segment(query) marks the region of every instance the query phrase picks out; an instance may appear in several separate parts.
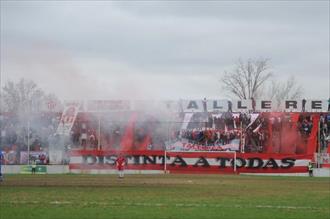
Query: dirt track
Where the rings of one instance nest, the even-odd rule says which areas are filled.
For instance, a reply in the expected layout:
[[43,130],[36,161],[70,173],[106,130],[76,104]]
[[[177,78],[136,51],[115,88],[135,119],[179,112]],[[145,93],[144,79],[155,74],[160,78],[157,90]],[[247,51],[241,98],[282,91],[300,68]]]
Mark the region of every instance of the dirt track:
[[1,183],[0,186],[69,186],[77,186],[81,187],[86,186],[100,187],[119,186],[127,186],[146,185],[150,186],[169,185],[176,185],[199,184],[197,185],[206,184],[216,184],[220,183],[225,179],[231,181],[237,181],[237,176],[204,175],[126,175],[124,179],[120,179],[115,175],[9,175],[5,177],[5,181]]
[[192,175],[188,174],[182,175],[173,174],[161,175],[126,175],[124,179],[120,179],[115,175],[76,175],[72,174],[62,175],[57,175],[6,175],[4,182],[0,183],[0,187],[13,186],[24,186],[31,187],[35,186],[37,187],[41,186],[76,187],[87,187],[91,186],[94,187],[131,186],[145,185],[146,186],[169,186],[192,185],[227,185],[225,184],[235,185],[273,183],[279,182],[284,180],[289,186],[292,182],[293,187],[297,181],[308,184],[309,180],[313,180],[313,185],[317,185],[319,181],[321,182],[324,180],[310,179],[303,177],[275,177],[249,176],[227,175],[198,175],[194,174]]

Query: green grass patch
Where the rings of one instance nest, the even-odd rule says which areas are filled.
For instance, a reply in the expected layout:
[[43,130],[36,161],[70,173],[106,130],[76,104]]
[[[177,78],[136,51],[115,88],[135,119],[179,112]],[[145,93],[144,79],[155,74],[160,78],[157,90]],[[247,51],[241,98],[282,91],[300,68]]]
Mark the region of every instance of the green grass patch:
[[71,175],[7,175],[4,182],[0,183],[0,219],[31,218],[70,218],[74,219],[91,218],[139,218],[143,219],[166,218],[185,218],[189,219],[200,218],[293,218],[315,218],[330,219],[330,178],[290,177],[250,176],[222,175],[128,175],[122,180],[113,175]]

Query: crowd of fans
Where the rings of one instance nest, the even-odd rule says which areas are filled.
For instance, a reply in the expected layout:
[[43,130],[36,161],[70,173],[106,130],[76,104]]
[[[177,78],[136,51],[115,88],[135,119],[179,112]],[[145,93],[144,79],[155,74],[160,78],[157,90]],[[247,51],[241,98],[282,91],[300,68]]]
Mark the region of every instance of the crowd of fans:
[[[7,156],[5,160],[11,164],[17,164],[21,159],[21,152],[30,150],[36,152],[47,152],[49,144],[51,138],[55,135],[58,124],[60,117],[60,113],[42,113],[37,115],[21,116],[16,116],[9,113],[7,114],[1,114],[0,117],[1,128],[0,133],[0,146]],[[48,159],[41,156],[39,160],[41,160],[40,163],[46,163]],[[36,159],[32,157],[28,159]]]
[[139,121],[129,122],[126,115],[125,121],[121,121],[122,118],[110,117],[101,116],[101,117],[81,113],[77,118],[71,130],[71,138],[73,147],[85,149],[98,149],[96,148],[115,150],[121,148],[122,139],[129,126],[131,126],[132,132],[129,138],[132,138],[133,149],[138,149],[138,145],[139,145],[146,141],[146,138],[149,138],[150,149],[164,149],[165,145],[165,141],[168,137],[165,131],[160,131],[160,126],[162,126],[159,121],[153,118],[149,118]]
[[216,129],[206,128],[207,129],[189,130],[182,130],[181,133],[181,138],[187,139],[189,143],[207,146],[225,145],[230,143],[232,140],[241,138],[240,137],[240,131],[238,130],[233,130],[225,132],[225,131]]
[[[215,114],[204,112],[193,114],[189,124],[183,129],[179,128],[183,123],[172,125],[167,123],[163,124],[154,118],[149,118],[134,124],[132,136],[134,145],[139,145],[148,141],[148,149],[164,149],[166,144],[185,139],[188,143],[207,146],[218,146],[230,144],[234,139],[239,140],[240,150],[247,152],[263,152],[267,151],[267,145],[271,144],[276,146],[281,144],[281,139],[287,130],[293,131],[306,142],[311,134],[314,125],[313,120],[313,114],[309,113],[301,113],[296,121],[290,113],[264,113],[256,114],[227,112],[220,114]],[[56,131],[60,121],[61,113],[53,113],[49,112],[36,115],[32,115],[28,117],[21,117],[8,114],[4,114],[0,115],[1,128],[0,133],[0,146],[10,159],[11,164],[17,164],[21,159],[21,152],[29,150],[36,152],[46,152],[33,158],[42,164],[47,164],[49,160],[47,153],[49,145],[64,144],[67,149],[75,148],[80,149],[109,149],[113,150],[120,149],[122,140],[126,131],[127,126],[127,122],[119,123],[105,119],[107,115],[102,118],[86,113],[79,113],[71,130],[69,142],[60,142],[60,136]],[[330,114],[321,114],[319,121],[319,139],[322,152],[326,150],[330,142]]]
[[95,122],[83,119],[86,118],[82,116],[77,118],[71,130],[71,135],[72,144],[76,147],[81,147],[85,149],[88,148],[97,148],[98,144],[98,136],[96,131]]
[[310,115],[305,115],[301,114],[299,117],[297,125],[299,131],[302,137],[303,136],[306,140],[311,133],[313,127],[313,123],[312,118]]
[[[308,113],[294,114],[299,118],[294,119],[291,113],[262,113],[258,114],[238,113],[232,113],[229,112],[215,115],[210,114],[206,117],[204,113],[196,113],[192,118],[192,122],[189,124],[187,129],[177,133],[177,137],[178,139],[182,138],[187,139],[189,143],[208,146],[229,144],[233,139],[239,139],[241,148],[246,152],[265,152],[268,150],[267,145],[272,144],[274,149],[270,152],[281,152],[281,145],[291,137],[294,144],[299,144],[299,141],[306,145],[313,128],[313,114]],[[324,114],[320,116],[320,141],[322,152],[326,149],[330,143],[330,115]],[[291,135],[289,137],[284,135]]]
[[319,126],[320,134],[320,140],[321,152],[326,152],[326,150],[329,146],[330,148],[330,114],[321,115],[320,120]]
[[[177,133],[177,139],[187,139],[189,143],[201,145],[206,146],[218,146],[230,144],[233,140],[237,139],[240,143],[240,147],[245,142],[241,142],[243,136],[246,138],[248,144],[250,139],[255,139],[257,135],[257,137],[264,136],[264,134],[261,130],[257,133],[253,132],[252,127],[252,115],[248,113],[235,113],[228,112],[220,114],[216,114],[196,113],[192,116],[191,121],[186,130],[182,130]],[[258,145],[262,145],[264,143],[259,141]],[[256,144],[256,141],[252,141],[253,144]]]
[[104,118],[98,118],[97,116],[89,115],[85,113],[80,113],[77,117],[71,131],[71,135],[72,144],[74,148],[87,149],[98,149],[98,147],[105,149],[119,149],[120,144],[120,140],[122,136],[124,127],[118,123],[104,120]]

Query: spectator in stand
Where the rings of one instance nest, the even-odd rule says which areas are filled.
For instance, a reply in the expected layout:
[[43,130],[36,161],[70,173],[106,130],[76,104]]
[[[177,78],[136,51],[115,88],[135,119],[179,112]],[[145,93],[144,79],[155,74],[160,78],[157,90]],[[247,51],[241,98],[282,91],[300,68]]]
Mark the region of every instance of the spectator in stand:
[[114,149],[118,149],[120,146],[121,134],[119,125],[116,125],[112,133],[113,145]]
[[80,140],[81,144],[80,142],[81,146],[85,149],[83,150],[86,150],[87,144],[87,134],[86,125],[84,122],[82,125],[82,132],[80,136],[81,139]]
[[212,116],[211,113],[208,117],[208,121],[207,126],[208,128],[212,128],[213,126],[214,121]]
[[207,100],[205,97],[203,100],[203,111],[206,112],[207,112]]
[[40,164],[44,165],[45,163],[46,165],[46,155],[44,154],[40,154],[39,156]]
[[302,112],[305,112],[306,100],[307,99],[303,99],[302,102]]
[[235,116],[237,117],[234,117],[234,122],[236,129],[241,128],[240,125],[240,120],[239,116]]
[[232,109],[232,103],[229,99],[228,101],[228,112],[233,112]]
[[96,138],[94,133],[91,129],[89,132],[89,140],[90,144],[94,149],[95,146]]
[[81,133],[81,147],[82,145],[85,150],[87,146],[87,133]]
[[301,125],[301,131],[304,136],[307,137],[309,132],[309,122],[307,117],[304,117],[304,118]]
[[256,102],[254,98],[252,97],[251,96],[252,106],[252,111],[255,112],[256,110]]
[[74,145],[78,145],[79,144],[80,134],[78,127],[79,126],[75,124],[72,129],[72,140]]

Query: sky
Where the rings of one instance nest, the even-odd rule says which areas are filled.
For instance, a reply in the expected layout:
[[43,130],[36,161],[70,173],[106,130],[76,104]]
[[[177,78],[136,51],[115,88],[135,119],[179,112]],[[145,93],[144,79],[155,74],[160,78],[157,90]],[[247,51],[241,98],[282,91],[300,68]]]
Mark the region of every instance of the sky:
[[232,71],[239,58],[243,60],[266,58],[270,59],[269,65],[273,74],[273,80],[284,82],[291,76],[295,76],[298,84],[302,86],[305,98],[330,98],[329,53],[329,1],[161,1],[5,1],[1,0],[1,83],[2,87],[7,81],[17,81],[21,78],[34,80],[44,91],[55,94],[61,99],[177,99],[228,98],[228,92],[222,88],[220,79],[224,71]]

